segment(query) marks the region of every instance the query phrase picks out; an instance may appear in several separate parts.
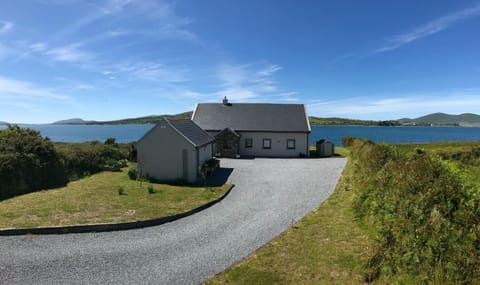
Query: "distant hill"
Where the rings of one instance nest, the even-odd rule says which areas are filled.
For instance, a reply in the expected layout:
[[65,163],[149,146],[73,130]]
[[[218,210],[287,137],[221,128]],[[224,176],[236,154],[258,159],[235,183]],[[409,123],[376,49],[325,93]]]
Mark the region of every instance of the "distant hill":
[[309,121],[311,125],[377,125],[380,123],[377,121],[373,121],[359,120],[340,118],[332,117],[334,118],[322,118],[311,116],[310,115],[309,120]]
[[57,121],[51,124],[64,125],[81,125],[86,124],[93,121],[86,121],[80,118],[71,118],[73,119],[69,119]]
[[99,122],[89,123],[87,124],[121,124],[154,124],[161,120],[161,119],[165,117],[165,118],[173,120],[183,119],[187,119],[191,118],[193,111],[188,111],[190,112],[179,113],[181,114],[169,115],[154,115],[142,117],[134,118],[130,118],[118,120],[110,121],[103,121]]
[[59,124],[82,125],[110,125],[133,124],[154,124],[161,120],[163,117],[174,120],[177,119],[186,119],[191,118],[192,112],[191,110],[190,112],[186,112],[178,114],[172,115],[156,115],[134,118],[130,118],[118,120],[106,121],[86,121],[80,118],[76,118],[58,121],[57,121],[52,124]]
[[472,126],[476,125],[480,125],[480,115],[473,114],[469,113],[466,113],[458,115],[454,115],[442,113],[435,113],[413,119],[409,119],[407,118],[398,120],[399,122],[404,123],[426,124],[441,125],[462,125],[466,126],[470,125]]
[[0,120],[0,125],[8,125],[9,123],[1,121]]
[[[340,118],[322,118],[311,116],[309,119],[311,125],[357,125],[380,126],[418,125],[451,125],[474,126],[480,126],[480,116],[475,114],[470,114],[452,115],[441,113],[432,114],[413,119],[408,118],[404,118],[397,120],[384,121],[364,120],[360,120]],[[131,118],[109,121],[86,121],[80,118],[76,118],[54,122],[53,124],[72,124],[95,125],[109,125],[132,124],[155,124],[164,117],[174,120],[179,119],[189,119],[192,115],[192,111],[182,113],[173,115],[154,115],[135,118]]]

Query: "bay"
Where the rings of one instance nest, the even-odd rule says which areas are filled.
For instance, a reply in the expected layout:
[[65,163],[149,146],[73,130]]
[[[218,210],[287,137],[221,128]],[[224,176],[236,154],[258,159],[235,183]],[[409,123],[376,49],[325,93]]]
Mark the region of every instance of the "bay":
[[[38,131],[42,134],[40,135],[49,137],[52,141],[61,142],[81,142],[97,140],[103,142],[108,138],[115,138],[118,143],[126,143],[136,141],[140,138],[152,128],[155,124],[143,124],[121,125],[59,125],[43,124],[20,124],[19,126],[23,128],[30,128]],[[0,126],[0,129],[6,128],[6,126]]]
[[[310,137],[310,144],[314,144],[317,140],[326,139],[331,141],[338,146],[342,146],[341,139],[345,136],[360,137],[369,139],[375,142],[396,143],[420,143],[439,142],[462,141],[480,141],[480,127],[392,127],[370,126],[311,126],[312,131]],[[111,137],[115,138],[117,142],[133,142],[139,139],[155,125],[151,124],[135,124],[133,125],[19,125],[22,127],[27,127],[40,131],[41,135],[49,137],[52,141],[65,142],[80,142],[97,140],[102,142]],[[0,126],[1,130],[7,126]]]
[[341,146],[342,137],[347,136],[365,138],[375,142],[394,143],[419,143],[442,142],[467,141],[480,141],[480,127],[445,127],[401,126],[392,127],[384,126],[312,126],[312,130],[310,138],[310,144],[314,144],[319,139],[327,139],[331,141],[336,145]]

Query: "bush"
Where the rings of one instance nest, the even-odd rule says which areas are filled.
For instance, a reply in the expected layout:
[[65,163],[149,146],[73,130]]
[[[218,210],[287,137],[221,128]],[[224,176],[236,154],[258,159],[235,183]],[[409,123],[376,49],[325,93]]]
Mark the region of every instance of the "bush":
[[15,126],[10,126],[6,129],[0,131],[0,199],[3,199],[31,192],[65,185],[68,180],[75,180],[98,172],[106,168],[111,169],[119,169],[126,166],[132,144],[116,144],[114,140],[108,139],[104,145],[97,141],[82,143],[53,143],[47,138],[41,137],[39,132],[31,129],[26,129]]
[[26,129],[15,126],[9,126],[8,128],[0,131],[0,199],[3,199],[39,190],[65,185],[67,181],[64,170],[53,144],[48,138],[41,137],[39,132],[31,129]]
[[214,169],[219,168],[220,162],[220,160],[215,158],[212,158],[208,160],[205,163],[205,165],[209,168]]
[[80,143],[56,143],[55,147],[65,168],[66,174],[69,179],[76,177],[80,178],[83,177],[85,173],[95,174],[105,169],[105,166],[111,166],[118,170],[124,163],[123,162],[119,163],[119,160],[127,159],[129,154],[129,146],[115,146],[103,144],[96,141]]
[[103,170],[112,171],[120,171],[121,169],[122,168],[127,166],[128,162],[126,159],[117,160],[115,159],[108,159],[106,163],[103,168]]
[[348,147],[352,145],[355,139],[353,137],[349,136],[345,136],[343,137],[342,138],[342,144],[344,147]]
[[123,186],[118,186],[117,191],[119,196],[120,195],[126,195],[126,194],[125,190]]
[[149,185],[147,189],[147,190],[149,194],[153,194],[156,193],[156,192],[152,185]]
[[379,145],[363,140],[353,140],[350,154],[355,164],[354,187],[358,193],[353,205],[356,214],[375,229],[376,235],[375,246],[376,250],[368,265],[367,281],[382,274],[393,276],[414,276],[421,282],[432,280],[439,283],[470,283],[475,276],[480,265],[480,190],[469,184],[460,170],[452,163],[420,150],[409,154],[400,152],[393,146]]
[[111,145],[115,146],[117,145],[116,143],[116,139],[114,138],[107,138],[104,143],[106,145]]
[[138,177],[138,168],[134,167],[136,168],[130,168],[128,172],[128,175],[131,180],[136,180]]

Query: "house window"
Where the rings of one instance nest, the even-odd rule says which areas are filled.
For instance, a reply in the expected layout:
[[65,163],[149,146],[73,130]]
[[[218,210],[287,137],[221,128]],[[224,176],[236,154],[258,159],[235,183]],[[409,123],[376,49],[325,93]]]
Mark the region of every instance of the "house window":
[[271,149],[271,139],[263,139],[263,149]]
[[231,145],[230,141],[226,140],[223,140],[223,149],[231,149]]
[[245,141],[245,148],[252,148],[253,146],[253,139],[251,138],[246,138]]
[[287,139],[287,149],[295,149],[295,139]]

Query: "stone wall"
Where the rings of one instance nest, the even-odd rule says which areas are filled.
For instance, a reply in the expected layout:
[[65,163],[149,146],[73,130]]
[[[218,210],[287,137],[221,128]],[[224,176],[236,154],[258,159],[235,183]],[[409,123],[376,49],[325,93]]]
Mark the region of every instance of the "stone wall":
[[238,153],[239,155],[239,148],[240,136],[237,134],[231,131],[226,129],[215,136],[216,140],[215,145],[216,143],[216,153],[219,153],[221,157],[227,157],[234,158]]

